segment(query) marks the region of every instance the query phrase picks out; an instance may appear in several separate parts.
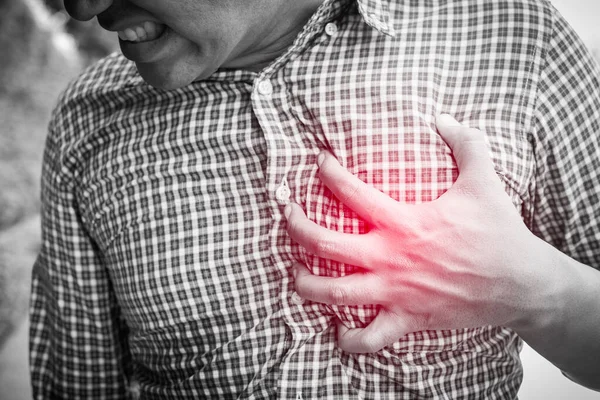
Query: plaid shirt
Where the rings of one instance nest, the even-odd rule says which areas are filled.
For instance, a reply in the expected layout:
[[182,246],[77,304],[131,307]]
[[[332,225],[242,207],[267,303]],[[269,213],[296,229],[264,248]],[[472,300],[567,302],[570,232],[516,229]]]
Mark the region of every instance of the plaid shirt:
[[353,272],[353,267],[317,258],[290,241],[284,228],[282,187],[320,226],[358,234],[368,228],[355,214],[333,197],[317,178],[316,156],[322,148],[330,150],[351,172],[403,203],[433,201],[451,186],[458,173],[450,151],[436,131],[435,116],[443,112],[486,132],[493,161],[510,197],[532,231],[567,254],[593,267],[600,266],[600,111],[599,68],[575,34],[548,2],[539,0],[467,0],[393,1],[359,0],[355,3],[326,0],[288,51],[260,73],[222,69],[208,79],[173,91],[157,90],[144,83],[131,62],[114,54],[87,70],[64,94],[51,121],[43,172],[43,247],[34,268],[31,316],[31,369],[36,398],[124,398],[132,381],[137,383],[141,398],[346,399],[515,398],[523,376],[519,358],[521,342],[512,330],[496,327],[412,333],[375,354],[348,354],[336,347],[336,318],[353,327],[366,325],[377,312],[377,306],[337,307],[307,302],[295,295],[290,266],[296,261],[304,262],[315,274],[337,276]]

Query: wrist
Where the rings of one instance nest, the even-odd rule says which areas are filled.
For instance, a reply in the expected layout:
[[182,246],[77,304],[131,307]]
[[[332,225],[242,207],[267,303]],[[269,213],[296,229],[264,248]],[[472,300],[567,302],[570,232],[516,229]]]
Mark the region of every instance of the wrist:
[[518,296],[516,317],[508,325],[522,337],[538,332],[543,331],[555,325],[557,321],[564,321],[564,313],[570,306],[569,301],[573,298],[569,293],[577,289],[578,275],[565,259],[572,260],[549,244],[533,235],[521,266],[523,273],[520,279],[526,280],[520,286],[522,291]]
[[589,373],[599,369],[600,342],[596,339],[600,325],[600,308],[598,302],[600,295],[600,272],[569,257],[546,243],[542,242],[536,249],[541,256],[535,258],[540,262],[537,272],[544,277],[534,283],[530,296],[524,296],[528,302],[524,302],[521,314],[510,327],[536,351],[569,376],[572,380],[596,391],[600,386],[597,374]]

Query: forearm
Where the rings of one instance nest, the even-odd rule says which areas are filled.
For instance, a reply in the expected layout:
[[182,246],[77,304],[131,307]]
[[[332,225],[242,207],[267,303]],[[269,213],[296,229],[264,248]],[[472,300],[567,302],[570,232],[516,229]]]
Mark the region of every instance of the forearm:
[[576,261],[540,240],[536,246],[538,253],[535,257],[540,258],[547,272],[543,278],[535,282],[537,289],[528,296],[524,296],[530,303],[524,306],[529,316],[515,323],[514,329],[530,346],[560,369],[572,380],[591,389],[600,391],[600,272]]

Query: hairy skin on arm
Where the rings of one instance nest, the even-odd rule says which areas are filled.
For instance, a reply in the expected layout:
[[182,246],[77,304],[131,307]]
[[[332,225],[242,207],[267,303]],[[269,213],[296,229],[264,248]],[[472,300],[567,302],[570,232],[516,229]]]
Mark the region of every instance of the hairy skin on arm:
[[514,330],[532,347],[563,371],[571,379],[592,389],[600,390],[600,273],[572,259],[535,236],[528,230],[497,177],[482,132],[462,126],[448,115],[440,115],[437,122],[440,134],[452,150],[459,169],[459,178],[446,193],[434,201],[417,205],[401,204],[347,172],[330,153],[322,153],[319,158],[319,177],[339,200],[358,213],[372,227],[367,234],[353,235],[330,231],[310,221],[297,204],[289,204],[285,211],[288,232],[291,238],[317,256],[363,267],[363,272],[338,278],[313,276],[303,265],[295,265],[296,289],[302,297],[317,302],[342,305],[380,304],[382,308],[375,320],[364,329],[349,329],[339,324],[338,344],[346,351],[364,353],[377,351],[408,333],[424,330],[458,329],[489,325],[509,327]]

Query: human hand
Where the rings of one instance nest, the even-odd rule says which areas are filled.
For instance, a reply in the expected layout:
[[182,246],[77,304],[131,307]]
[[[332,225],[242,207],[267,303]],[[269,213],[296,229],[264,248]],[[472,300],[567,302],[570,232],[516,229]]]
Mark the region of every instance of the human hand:
[[300,296],[313,301],[341,305],[378,304],[382,306],[378,316],[364,329],[349,329],[340,324],[338,338],[340,347],[351,352],[374,352],[411,332],[426,330],[457,329],[489,325],[514,327],[527,323],[531,296],[545,289],[539,277],[544,275],[540,263],[535,260],[540,241],[528,230],[504,189],[494,170],[482,132],[462,126],[447,114],[437,119],[438,131],[452,150],[459,169],[458,179],[447,192],[434,201],[416,205],[399,203],[346,171],[330,153],[322,153],[319,157],[319,177],[339,200],[359,214],[372,228],[365,234],[354,235],[331,231],[307,219],[302,209],[296,203],[286,206],[287,229],[291,238],[317,256],[362,267],[362,272],[337,278],[314,276],[303,265],[295,264],[296,289]]

